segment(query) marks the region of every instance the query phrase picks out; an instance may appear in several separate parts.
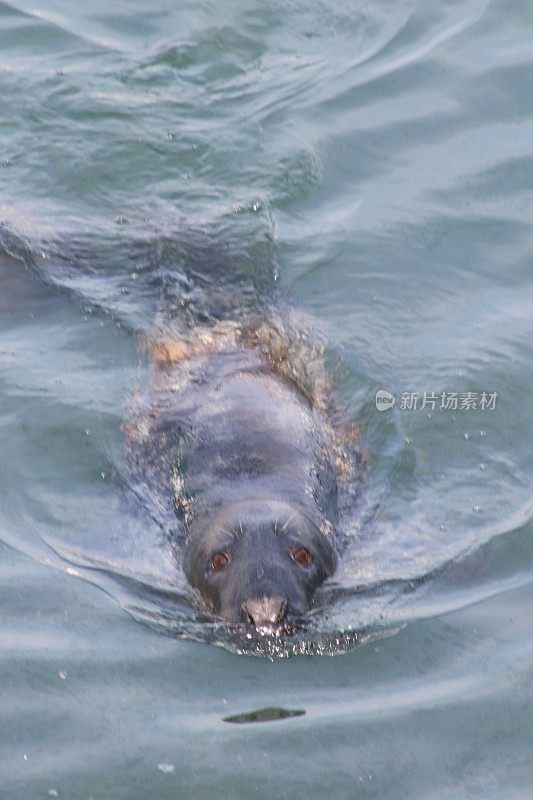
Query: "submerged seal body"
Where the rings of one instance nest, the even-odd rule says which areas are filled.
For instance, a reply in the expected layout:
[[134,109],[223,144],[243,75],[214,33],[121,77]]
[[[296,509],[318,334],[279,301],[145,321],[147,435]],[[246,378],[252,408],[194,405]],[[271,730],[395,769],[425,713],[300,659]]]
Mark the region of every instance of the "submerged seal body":
[[315,589],[336,570],[335,531],[338,519],[339,485],[346,470],[348,457],[338,442],[354,428],[334,423],[330,389],[317,351],[293,342],[282,325],[262,322],[246,326],[224,325],[207,328],[186,339],[167,336],[149,344],[154,360],[148,438],[164,438],[173,445],[171,466],[173,503],[186,531],[182,565],[189,583],[200,593],[205,611],[223,622],[254,626],[259,633],[286,634],[297,628],[311,607]]

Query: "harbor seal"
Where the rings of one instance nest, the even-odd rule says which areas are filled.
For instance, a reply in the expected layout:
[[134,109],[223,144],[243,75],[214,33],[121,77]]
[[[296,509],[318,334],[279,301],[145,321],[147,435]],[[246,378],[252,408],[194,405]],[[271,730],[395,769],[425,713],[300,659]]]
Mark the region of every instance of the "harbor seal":
[[239,323],[222,323],[201,327],[185,336],[167,331],[145,342],[153,361],[151,384],[142,423],[128,427],[130,436],[141,436],[158,450],[151,460],[161,462],[161,453],[172,453],[169,464],[174,508],[185,528],[182,567],[191,586],[197,591],[202,611],[227,625],[248,627],[260,634],[281,636],[301,627],[312,605],[315,589],[335,572],[337,558],[335,533],[339,515],[339,487],[354,476],[353,445],[358,437],[355,429],[340,412],[324,366],[323,347],[314,345],[287,323],[273,316]]

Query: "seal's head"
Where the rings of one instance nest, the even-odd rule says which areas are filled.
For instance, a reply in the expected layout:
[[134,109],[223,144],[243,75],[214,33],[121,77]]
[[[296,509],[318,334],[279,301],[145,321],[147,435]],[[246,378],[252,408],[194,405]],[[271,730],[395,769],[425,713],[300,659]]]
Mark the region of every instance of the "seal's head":
[[336,565],[336,554],[332,543],[303,509],[278,501],[252,501],[227,504],[207,520],[204,519],[190,537],[184,560],[184,570],[191,585],[197,589],[215,615],[226,622],[253,625],[259,633],[280,635],[291,632],[309,608],[315,589],[334,572]]

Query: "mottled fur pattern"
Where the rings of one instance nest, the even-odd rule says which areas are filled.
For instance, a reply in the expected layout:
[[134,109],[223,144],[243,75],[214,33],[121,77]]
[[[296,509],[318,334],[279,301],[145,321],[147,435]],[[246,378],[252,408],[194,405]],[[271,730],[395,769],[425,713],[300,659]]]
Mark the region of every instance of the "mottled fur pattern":
[[[225,321],[184,330],[174,323],[159,320],[151,336],[141,336],[141,350],[149,355],[152,364],[148,394],[137,398],[133,413],[123,427],[138,473],[145,474],[149,463],[155,468],[166,487],[170,479],[174,507],[186,522],[193,513],[193,503],[186,493],[178,459],[171,455],[173,437],[170,432],[176,420],[172,397],[178,392],[185,396],[187,382],[196,380],[194,373],[208,372],[210,363],[232,350],[246,364],[252,359],[257,368],[276,375],[306,399],[325,432],[320,445],[327,450],[326,456],[333,464],[340,487],[349,503],[359,491],[362,479],[362,467],[365,457],[359,445],[359,430],[348,418],[337,396],[325,365],[326,342],[307,332],[308,320],[289,312],[284,318],[278,313],[272,312],[265,316],[251,315],[241,323]],[[331,525],[323,519],[320,527],[327,536],[332,536]]]

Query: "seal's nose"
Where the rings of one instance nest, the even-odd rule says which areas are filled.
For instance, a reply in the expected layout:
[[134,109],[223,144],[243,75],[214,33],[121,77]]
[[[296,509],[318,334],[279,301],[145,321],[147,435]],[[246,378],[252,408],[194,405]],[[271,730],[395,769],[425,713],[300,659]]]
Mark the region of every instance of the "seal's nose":
[[277,597],[263,597],[249,600],[242,604],[242,610],[245,621],[254,625],[257,631],[262,634],[274,634],[278,635],[283,630],[280,624],[286,616],[287,610],[287,602],[283,598]]

